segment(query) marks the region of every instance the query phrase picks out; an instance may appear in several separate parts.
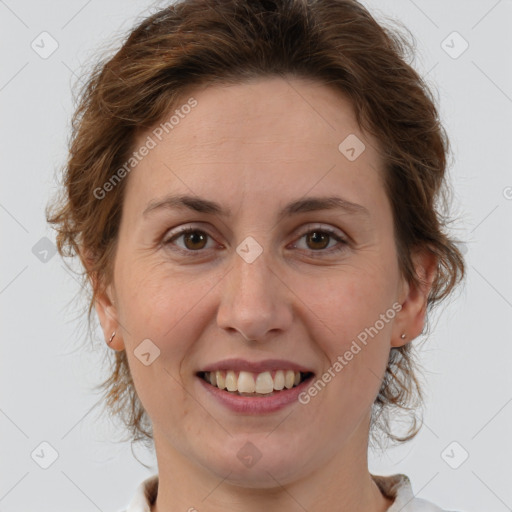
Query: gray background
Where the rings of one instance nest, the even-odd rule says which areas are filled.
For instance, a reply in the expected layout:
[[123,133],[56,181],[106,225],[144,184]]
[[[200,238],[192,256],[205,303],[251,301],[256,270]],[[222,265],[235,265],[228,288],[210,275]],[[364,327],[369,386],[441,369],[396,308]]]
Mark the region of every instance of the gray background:
[[[44,238],[55,239],[45,222],[44,206],[57,187],[55,173],[65,162],[72,106],[72,89],[83,66],[115,44],[136,19],[153,11],[158,3],[139,0],[65,0],[32,1],[0,0],[0,52],[1,162],[0,221],[2,228],[0,291],[1,324],[0,383],[0,511],[117,511],[128,505],[136,485],[156,470],[154,455],[140,448],[134,454],[151,468],[145,468],[134,457],[129,443],[114,443],[118,430],[93,407],[99,397],[91,390],[105,375],[105,344],[99,329],[94,347],[82,344],[86,324],[78,308],[84,303],[74,300],[80,287]],[[512,175],[508,157],[512,133],[512,76],[510,54],[512,47],[512,0],[449,1],[373,0],[364,2],[380,20],[383,15],[398,18],[413,32],[419,46],[415,66],[438,91],[443,119],[450,136],[454,158],[450,171],[455,193],[452,213],[458,217],[451,231],[464,242],[469,274],[464,288],[444,309],[421,353],[426,379],[427,403],[424,428],[413,442],[370,459],[370,469],[376,474],[406,473],[411,479],[415,493],[448,509],[470,511],[512,511],[511,461],[512,449],[512,349],[510,326],[512,315],[512,268],[510,264],[512,223]],[[59,47],[45,59],[30,46],[38,44],[40,53],[51,49],[52,40],[40,34],[46,30]],[[47,470],[39,466],[51,462],[51,450],[41,442],[48,442],[59,455]],[[464,40],[450,34],[456,31],[470,46],[459,56]]]

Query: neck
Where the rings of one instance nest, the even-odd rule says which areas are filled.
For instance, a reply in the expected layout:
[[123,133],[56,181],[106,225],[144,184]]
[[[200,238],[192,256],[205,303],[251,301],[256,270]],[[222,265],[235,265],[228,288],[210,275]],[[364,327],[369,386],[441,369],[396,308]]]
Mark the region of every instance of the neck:
[[159,476],[158,496],[150,512],[174,512],[186,510],[192,512],[207,510],[211,512],[239,512],[241,502],[245,512],[258,512],[262,510],[277,510],[281,507],[288,512],[322,512],[328,509],[338,511],[363,512],[385,512],[394,501],[383,496],[368,470],[367,459],[367,436],[359,435],[360,439],[350,439],[341,450],[334,454],[314,471],[305,473],[305,476],[285,482],[280,481],[269,474],[267,481],[244,485],[230,478],[231,471],[225,476],[214,474],[210,469],[191,460],[178,451],[163,437],[155,429],[155,446],[158,460]]

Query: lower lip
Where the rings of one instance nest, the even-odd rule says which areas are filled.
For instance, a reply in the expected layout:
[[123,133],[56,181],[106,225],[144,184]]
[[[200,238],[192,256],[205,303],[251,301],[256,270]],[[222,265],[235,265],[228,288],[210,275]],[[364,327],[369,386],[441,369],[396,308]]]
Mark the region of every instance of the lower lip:
[[269,396],[248,397],[234,394],[219,388],[208,383],[200,377],[196,376],[205,390],[212,395],[223,405],[236,413],[255,414],[270,413],[280,410],[293,403],[298,402],[298,397],[301,392],[305,391],[310,384],[315,375],[312,375],[297,386],[292,388],[279,391],[275,391],[273,395]]

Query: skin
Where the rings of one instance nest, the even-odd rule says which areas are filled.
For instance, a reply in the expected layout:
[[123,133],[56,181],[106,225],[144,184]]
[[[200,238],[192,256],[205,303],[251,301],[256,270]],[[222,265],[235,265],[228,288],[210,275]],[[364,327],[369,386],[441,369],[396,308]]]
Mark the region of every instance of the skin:
[[[418,287],[404,281],[398,266],[391,207],[383,186],[383,171],[377,141],[360,130],[350,101],[326,86],[312,81],[292,77],[256,79],[243,84],[195,89],[192,95],[199,104],[129,173],[112,281],[98,296],[96,307],[107,341],[116,330],[111,349],[126,350],[137,393],[152,421],[159,472],[159,493],[152,511],[240,511],[278,510],[315,512],[323,510],[386,511],[393,502],[381,495],[368,470],[367,456],[371,405],[378,393],[391,347],[405,344],[420,334],[424,326],[426,301],[436,263],[428,253],[417,253],[413,259],[424,284]],[[231,412],[206,394],[194,374],[205,365],[233,356],[255,361],[270,358],[287,359],[310,367],[319,378],[348,349],[358,334],[377,321],[396,302],[402,308],[308,405],[295,403],[279,411],[257,416]],[[305,212],[277,220],[277,212],[290,201],[312,196],[338,196],[367,208],[367,214],[355,214],[336,209]],[[172,193],[204,197],[232,210],[229,217],[169,208],[157,209],[144,217],[148,203]],[[367,147],[355,161],[349,161],[337,148],[349,134],[355,134]],[[134,350],[147,337],[161,350],[158,358],[147,367],[135,357]],[[249,235],[263,247],[263,253],[251,264],[240,257],[235,249]],[[261,459],[249,469],[242,465],[236,454],[249,440],[261,452]],[[193,226],[207,238],[179,237],[165,245],[180,226]],[[314,229],[331,228],[349,243],[342,244],[332,237],[312,239]],[[134,148],[142,146],[151,130],[140,134]]]

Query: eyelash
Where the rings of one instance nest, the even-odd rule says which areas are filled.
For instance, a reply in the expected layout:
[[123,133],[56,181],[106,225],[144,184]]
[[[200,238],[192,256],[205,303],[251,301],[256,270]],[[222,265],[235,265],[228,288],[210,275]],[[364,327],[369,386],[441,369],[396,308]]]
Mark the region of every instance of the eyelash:
[[[299,240],[303,238],[304,236],[314,232],[318,233],[327,234],[330,238],[334,238],[340,245],[336,248],[313,250],[308,250],[309,255],[314,258],[324,256],[326,253],[329,254],[337,253],[345,250],[349,242],[332,229],[323,227],[311,228],[300,235]],[[176,233],[172,234],[170,238],[163,240],[162,244],[165,246],[173,245],[174,241],[183,236],[190,233],[200,233],[205,235],[210,238],[213,238],[205,231],[195,227],[186,227],[181,229]],[[189,250],[178,247],[170,249],[186,255],[190,255],[194,253],[199,253],[198,256],[206,249],[193,250]]]

